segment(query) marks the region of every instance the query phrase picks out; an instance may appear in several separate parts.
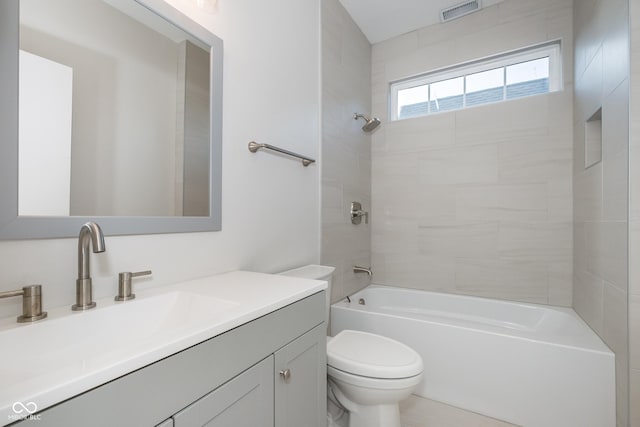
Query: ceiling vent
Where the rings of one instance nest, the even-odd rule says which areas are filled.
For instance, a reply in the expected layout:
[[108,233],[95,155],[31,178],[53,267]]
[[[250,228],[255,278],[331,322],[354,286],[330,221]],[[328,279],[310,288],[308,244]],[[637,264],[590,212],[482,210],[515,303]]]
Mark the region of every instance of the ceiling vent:
[[481,9],[481,0],[471,0],[445,9],[440,12],[440,18],[441,22],[447,22],[458,18],[474,12]]

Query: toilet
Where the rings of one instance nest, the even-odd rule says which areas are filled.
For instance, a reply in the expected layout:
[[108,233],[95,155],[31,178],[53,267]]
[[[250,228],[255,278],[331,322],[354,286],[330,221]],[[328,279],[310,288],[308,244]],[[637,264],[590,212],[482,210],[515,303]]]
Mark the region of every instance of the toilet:
[[[340,406],[349,412],[349,427],[401,427],[398,403],[409,396],[422,379],[423,363],[420,355],[411,348],[399,342],[383,336],[354,330],[344,330],[333,337],[327,336],[327,354],[328,396],[334,396]],[[328,326],[330,309],[330,296],[334,267],[317,265],[310,265],[284,272],[280,275],[327,281],[329,285],[327,290],[326,319]]]

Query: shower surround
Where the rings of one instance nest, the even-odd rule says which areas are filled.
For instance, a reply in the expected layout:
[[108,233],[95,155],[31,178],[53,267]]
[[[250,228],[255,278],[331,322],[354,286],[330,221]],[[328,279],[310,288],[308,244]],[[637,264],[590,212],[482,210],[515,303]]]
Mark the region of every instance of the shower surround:
[[354,112],[370,114],[371,106],[371,45],[338,0],[323,0],[321,4],[322,26],[322,157],[319,163],[322,170],[321,185],[321,264],[335,266],[332,297],[334,302],[365,287],[369,282],[368,275],[353,273],[353,265],[367,266],[371,266],[370,224],[352,225],[350,215],[350,202],[361,202],[363,211],[369,211],[371,203],[371,134],[362,131],[363,120],[354,120]]
[[[616,354],[616,378],[617,420],[619,426],[629,426],[629,397],[628,278],[629,102],[629,10],[627,0],[596,0],[574,3],[575,68],[574,129],[574,282],[573,297],[575,310]],[[587,168],[584,163],[585,122],[601,108],[601,161]]]
[[552,40],[562,39],[563,91],[400,121],[388,122],[372,136],[372,263],[375,283],[389,285],[529,302],[567,306],[572,305],[572,117],[573,77],[572,0],[544,0],[533,2],[507,0],[459,20],[424,28],[375,45],[372,52],[373,115],[388,118],[388,82],[431,70]]

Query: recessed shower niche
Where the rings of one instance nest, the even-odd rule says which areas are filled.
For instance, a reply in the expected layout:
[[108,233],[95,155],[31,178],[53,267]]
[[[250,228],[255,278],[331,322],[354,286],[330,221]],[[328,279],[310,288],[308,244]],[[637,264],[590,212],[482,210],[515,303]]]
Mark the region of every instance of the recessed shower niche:
[[585,169],[602,161],[602,108],[600,108],[585,122],[585,138],[584,142],[585,146]]

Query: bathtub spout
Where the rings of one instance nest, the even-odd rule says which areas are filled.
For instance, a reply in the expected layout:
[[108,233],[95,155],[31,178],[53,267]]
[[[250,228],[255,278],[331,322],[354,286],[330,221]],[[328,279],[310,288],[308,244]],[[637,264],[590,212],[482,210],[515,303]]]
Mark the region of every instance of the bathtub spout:
[[367,273],[370,278],[372,276],[372,272],[370,266],[369,268],[358,266],[354,266],[353,268],[353,272],[356,273]]

